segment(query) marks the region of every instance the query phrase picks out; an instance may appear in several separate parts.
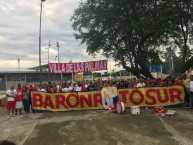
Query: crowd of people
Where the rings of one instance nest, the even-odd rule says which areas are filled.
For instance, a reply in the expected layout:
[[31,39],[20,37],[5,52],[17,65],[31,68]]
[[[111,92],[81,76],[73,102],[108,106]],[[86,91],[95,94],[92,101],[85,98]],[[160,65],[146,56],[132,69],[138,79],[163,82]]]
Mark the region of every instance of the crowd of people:
[[104,87],[110,86],[114,86],[118,89],[132,88],[151,87],[160,87],[176,85],[180,85],[184,87],[185,97],[184,96],[184,101],[185,107],[193,107],[193,76],[189,77],[188,79],[186,75],[179,75],[175,77],[168,77],[168,78],[164,80],[158,79],[152,79],[148,78],[144,79],[138,79],[134,78],[125,80],[123,79],[116,80],[118,79],[110,80],[104,80],[104,81],[100,79],[92,81],[88,81],[88,80],[80,82],[73,82],[61,81],[57,83],[47,82],[49,83],[37,86],[36,84],[26,84],[22,86],[19,83],[16,89],[15,89],[13,83],[7,91],[6,94],[8,102],[7,106],[7,110],[8,118],[10,117],[10,112],[12,116],[24,113],[29,113],[31,109],[30,110],[31,102],[31,91],[38,91],[50,93],[72,92],[84,92],[95,91],[99,91]]

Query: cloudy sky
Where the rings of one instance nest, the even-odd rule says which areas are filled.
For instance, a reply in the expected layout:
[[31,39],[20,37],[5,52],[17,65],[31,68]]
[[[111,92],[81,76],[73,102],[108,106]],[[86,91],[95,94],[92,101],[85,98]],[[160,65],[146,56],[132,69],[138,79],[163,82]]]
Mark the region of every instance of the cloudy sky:
[[[0,59],[0,71],[18,71],[18,57],[20,60],[20,67],[21,71],[27,70],[29,68],[39,65],[39,28],[40,6],[41,0],[0,0]],[[71,27],[72,23],[69,21],[74,11],[79,5],[79,0],[47,0],[43,3],[42,24],[42,65],[48,63],[48,44],[50,39],[51,44],[50,51],[50,62],[54,62],[57,55],[57,51],[56,42],[58,41],[60,44],[60,62],[67,62],[71,60],[75,62],[82,61],[101,59],[106,59],[102,56],[98,55],[96,59],[91,57],[86,54],[86,45],[80,45],[80,41],[77,41],[74,37],[73,33],[75,33]]]

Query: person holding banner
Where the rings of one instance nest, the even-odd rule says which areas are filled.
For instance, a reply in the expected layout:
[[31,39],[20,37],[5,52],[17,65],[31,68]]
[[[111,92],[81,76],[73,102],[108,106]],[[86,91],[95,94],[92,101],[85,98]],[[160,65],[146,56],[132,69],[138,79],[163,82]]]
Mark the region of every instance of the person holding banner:
[[145,83],[144,83],[142,78],[141,80],[140,78],[139,83],[138,82],[136,87],[139,88],[145,87]]
[[69,86],[67,84],[63,83],[61,88],[61,92],[69,92]]
[[188,84],[190,80],[188,79],[186,75],[183,75],[183,80],[182,78],[184,90],[185,95],[184,100],[184,104],[185,108],[188,107],[189,107],[190,101],[190,97],[188,92],[187,89]]
[[81,88],[81,92],[87,92],[87,89],[84,84],[83,84]]
[[133,78],[132,83],[131,84],[132,88],[136,88],[138,83],[136,79],[137,78]]
[[190,78],[190,80],[187,87],[190,95],[191,105],[192,110],[193,108],[193,75],[191,75]]

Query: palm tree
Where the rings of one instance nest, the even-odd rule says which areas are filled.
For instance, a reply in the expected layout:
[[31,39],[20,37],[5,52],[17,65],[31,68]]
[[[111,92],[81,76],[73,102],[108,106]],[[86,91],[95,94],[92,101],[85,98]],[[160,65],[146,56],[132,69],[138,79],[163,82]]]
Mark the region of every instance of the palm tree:
[[189,60],[190,59],[193,53],[189,46],[187,45],[180,48],[179,56],[183,63],[186,63],[188,59]]

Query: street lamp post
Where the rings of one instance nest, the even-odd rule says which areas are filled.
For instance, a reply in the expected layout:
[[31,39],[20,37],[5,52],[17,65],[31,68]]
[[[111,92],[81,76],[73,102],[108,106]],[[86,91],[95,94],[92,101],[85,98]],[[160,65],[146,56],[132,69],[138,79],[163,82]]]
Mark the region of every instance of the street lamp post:
[[18,58],[18,65],[19,77],[19,81],[21,84],[21,78],[20,65],[20,58]]
[[[74,82],[74,75],[72,71],[72,74],[71,81]],[[69,60],[69,63],[72,63],[72,58],[70,62]]]
[[50,45],[50,41],[49,39],[48,50],[48,65],[49,63],[49,54],[51,43]]
[[[49,69],[49,52],[51,44],[50,45],[50,41],[49,39],[48,50],[48,67]],[[49,82],[50,80],[50,73],[48,69],[49,76]]]
[[[57,42],[56,45],[58,49],[58,63],[60,63],[60,55],[59,46],[59,42]],[[61,71],[61,82],[63,80],[63,76]]]
[[41,61],[41,26],[42,12],[42,3],[46,1],[47,0],[41,0],[40,14],[40,21],[39,34],[39,62],[40,76],[40,84],[42,84],[41,76],[42,74]]
[[59,42],[57,42],[56,45],[58,49],[58,64],[60,60],[59,59]]
[[[56,64],[56,60],[58,56],[56,54],[55,58],[55,62]],[[57,73],[56,75],[55,73],[55,81],[56,79]]]
[[56,58],[59,56],[55,56],[55,64],[56,62]]

